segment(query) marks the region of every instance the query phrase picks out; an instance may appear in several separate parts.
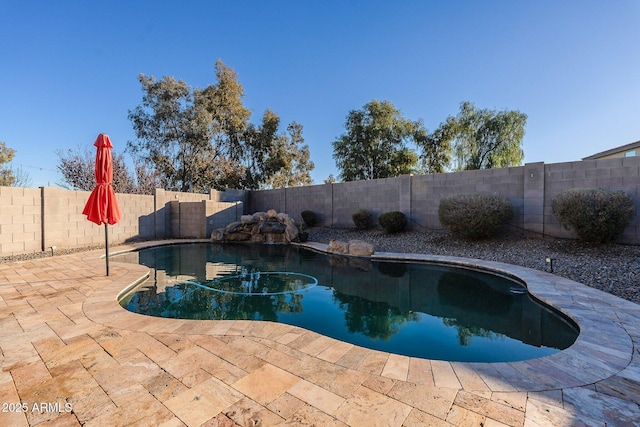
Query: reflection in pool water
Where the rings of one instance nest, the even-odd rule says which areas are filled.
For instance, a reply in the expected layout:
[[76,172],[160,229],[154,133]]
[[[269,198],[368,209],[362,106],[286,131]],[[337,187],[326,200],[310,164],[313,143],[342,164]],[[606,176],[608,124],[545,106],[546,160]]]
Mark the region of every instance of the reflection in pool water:
[[128,310],[153,316],[193,319],[240,319],[273,321],[299,326],[344,341],[365,347],[404,355],[442,360],[488,362],[525,360],[554,353],[571,345],[577,337],[577,327],[567,318],[535,301],[526,293],[523,285],[511,279],[483,272],[432,264],[388,262],[374,262],[364,259],[329,256],[300,248],[283,246],[196,244],[157,247],[118,256],[115,260],[140,263],[153,268],[151,279],[126,296],[120,303]]

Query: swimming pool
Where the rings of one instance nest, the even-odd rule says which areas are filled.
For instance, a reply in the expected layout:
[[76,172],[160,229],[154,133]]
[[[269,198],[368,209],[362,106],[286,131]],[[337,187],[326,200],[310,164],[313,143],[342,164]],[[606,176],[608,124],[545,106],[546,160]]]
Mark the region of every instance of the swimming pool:
[[495,362],[524,360],[552,354],[570,346],[578,336],[578,328],[569,318],[533,299],[518,280],[486,272],[435,264],[373,261],[366,259],[331,256],[297,247],[252,245],[181,244],[151,248],[117,256],[115,260],[141,263],[152,268],[152,278],[121,299],[121,305],[131,311],[153,316],[176,318],[224,320],[242,319],[280,322],[305,328],[333,338],[365,347],[408,356],[454,361]]

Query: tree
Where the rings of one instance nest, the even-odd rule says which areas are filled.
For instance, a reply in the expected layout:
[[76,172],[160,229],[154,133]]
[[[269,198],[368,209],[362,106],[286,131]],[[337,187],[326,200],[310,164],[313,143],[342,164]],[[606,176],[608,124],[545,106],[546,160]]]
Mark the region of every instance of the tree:
[[7,168],[3,166],[5,163],[9,163],[15,155],[15,150],[12,149],[6,146],[5,142],[0,142],[0,186],[12,186],[16,180],[16,178],[11,168]]
[[129,141],[128,148],[138,162],[151,164],[166,188],[171,190],[206,192],[210,189],[239,188],[260,188],[271,185],[290,185],[311,180],[307,172],[314,167],[309,160],[308,147],[302,145],[302,126],[292,123],[295,132],[286,136],[278,134],[280,119],[274,111],[266,110],[259,126],[249,123],[251,113],[243,104],[244,91],[234,71],[218,59],[215,66],[216,82],[203,89],[191,88],[185,83],[168,76],[157,82],[153,77],[139,76],[144,94],[142,104],[128,113],[137,136],[137,141]]
[[15,178],[11,186],[16,187],[28,187],[32,186],[32,181],[31,177],[28,172],[26,172],[21,166],[16,168],[11,168],[11,172]]
[[272,168],[272,173],[266,180],[263,186],[266,188],[277,188],[309,185],[313,183],[310,173],[314,168],[314,163],[310,161],[310,153],[308,145],[304,144],[304,139],[302,135],[303,126],[293,121],[287,128],[287,133],[278,136],[276,140],[275,152],[272,157],[276,160],[276,165]]
[[348,114],[345,125],[346,132],[333,142],[334,153],[333,157],[340,172],[340,178],[344,181],[361,180],[392,177],[414,172],[418,163],[418,156],[415,151],[406,145],[410,142],[415,142],[415,136],[422,126],[421,122],[413,122],[403,117],[401,113],[388,101],[381,102],[374,100],[367,104],[360,110],[353,110]]
[[129,118],[132,122],[138,142],[128,141],[128,148],[139,162],[148,162],[161,174],[166,189],[184,191],[206,191],[210,185],[207,174],[203,173],[207,166],[213,162],[214,153],[209,142],[211,137],[209,114],[201,104],[194,103],[192,92],[185,82],[166,77],[159,81],[141,74],[139,80],[143,88],[144,93],[142,105],[129,112]]
[[444,173],[451,162],[451,153],[452,155],[451,143],[452,137],[448,135],[451,131],[450,127],[446,127],[441,125],[434,133],[430,134],[422,126],[417,129],[414,135],[416,143],[422,152],[420,156],[421,166],[426,173]]
[[452,150],[454,157],[453,169],[460,170],[487,169],[497,167],[507,167],[520,165],[524,157],[522,146],[527,116],[519,111],[498,111],[486,109],[479,109],[469,102],[461,103],[460,111],[456,117],[449,117],[430,135],[422,141],[422,146],[425,151],[422,161],[428,163],[435,158],[433,152],[442,154]]
[[248,125],[251,114],[250,110],[244,107],[242,100],[245,95],[244,90],[238,80],[238,76],[232,68],[226,66],[221,60],[217,60],[215,66],[216,84],[210,85],[204,89],[195,91],[195,104],[202,107],[209,113],[209,124],[214,145],[217,149],[217,155],[221,154],[235,161],[239,161],[243,156],[244,148],[242,142],[242,137]]
[[[70,149],[66,151],[57,150],[56,153],[59,158],[59,162],[57,166],[58,171],[62,174],[63,182],[59,184],[64,188],[85,191],[92,191],[96,184],[95,177],[95,154],[86,149],[74,151]],[[145,188],[143,192],[138,186],[135,179],[128,169],[123,155],[115,152],[112,153],[113,169],[113,180],[112,185],[115,192],[132,194],[135,193],[152,194],[152,189]]]

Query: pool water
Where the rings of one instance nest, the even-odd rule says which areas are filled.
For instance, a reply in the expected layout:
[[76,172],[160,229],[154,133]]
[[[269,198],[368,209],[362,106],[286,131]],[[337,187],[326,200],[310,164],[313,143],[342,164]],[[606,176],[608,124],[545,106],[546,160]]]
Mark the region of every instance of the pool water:
[[243,320],[273,321],[301,327],[340,340],[368,348],[409,356],[449,361],[496,362],[525,360],[552,354],[570,346],[577,338],[578,328],[569,318],[531,298],[522,284],[513,279],[470,269],[422,263],[382,262],[328,255],[293,246],[209,244],[204,243],[161,246],[117,256],[113,260],[140,263],[152,268],[151,278],[119,301],[127,310],[151,316],[186,319]]

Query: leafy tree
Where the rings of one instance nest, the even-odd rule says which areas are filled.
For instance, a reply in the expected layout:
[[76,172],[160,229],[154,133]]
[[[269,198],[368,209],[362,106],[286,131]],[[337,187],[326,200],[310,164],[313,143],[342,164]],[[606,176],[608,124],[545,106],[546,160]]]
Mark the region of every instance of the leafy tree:
[[304,139],[302,135],[303,126],[294,122],[288,125],[286,134],[279,135],[276,140],[275,153],[272,155],[275,160],[272,165],[271,175],[266,180],[263,186],[267,188],[277,188],[309,185],[313,183],[310,172],[314,168],[314,164],[310,159],[310,153],[308,145],[304,144]]
[[143,88],[144,93],[142,105],[129,112],[129,118],[132,122],[138,142],[128,141],[128,148],[139,161],[152,163],[154,169],[160,173],[167,189],[185,191],[206,191],[210,183],[206,182],[208,176],[202,172],[213,161],[214,153],[209,143],[210,137],[209,114],[202,106],[198,107],[193,101],[192,90],[182,81],[166,77],[159,81],[141,74],[139,80]]
[[437,157],[444,161],[451,145],[453,153],[454,170],[462,170],[485,169],[497,167],[507,167],[520,165],[524,157],[522,146],[527,116],[519,111],[498,111],[486,109],[479,109],[469,102],[463,102],[456,117],[450,117],[425,139],[421,139],[421,145],[425,151],[422,158],[423,162],[438,164]]
[[13,171],[9,168],[3,167],[4,163],[9,163],[15,155],[15,150],[12,149],[6,146],[5,142],[0,142],[0,186],[12,186],[16,180]]
[[333,142],[334,153],[333,157],[340,172],[340,178],[345,181],[361,180],[392,177],[414,172],[418,163],[418,156],[415,151],[406,145],[410,142],[415,141],[415,136],[422,126],[420,122],[413,122],[403,117],[399,110],[394,107],[389,101],[381,101],[373,100],[359,110],[353,110],[348,114],[345,125],[346,132]]
[[[427,173],[444,173],[450,164],[452,152],[451,141],[453,138],[451,135],[451,127],[441,125],[434,133],[428,134],[425,128],[421,127],[417,129],[414,135],[416,143],[421,150],[420,160],[423,170]],[[451,120],[447,118],[447,123]]]
[[329,174],[327,178],[324,181],[325,184],[334,183],[336,182],[336,179],[334,175],[333,174]]
[[153,77],[139,76],[144,94],[142,104],[129,113],[138,141],[130,141],[128,147],[138,161],[151,163],[168,189],[205,192],[212,188],[260,188],[265,186],[306,182],[308,171],[314,167],[308,157],[308,147],[302,145],[302,126],[292,123],[294,133],[289,132],[290,138],[277,134],[280,120],[277,114],[269,110],[265,111],[260,126],[249,123],[251,113],[243,104],[244,90],[238,81],[236,73],[221,61],[217,61],[215,67],[216,83],[201,89],[192,89],[183,82],[168,76],[157,82]]
[[216,155],[223,155],[234,161],[239,162],[244,155],[243,136],[248,125],[251,114],[250,110],[244,107],[242,100],[245,95],[244,90],[238,80],[237,75],[233,69],[225,65],[221,60],[217,60],[215,66],[216,84],[210,85],[204,89],[195,91],[195,99],[196,105],[203,107],[209,115],[209,124],[214,145],[217,149]]

